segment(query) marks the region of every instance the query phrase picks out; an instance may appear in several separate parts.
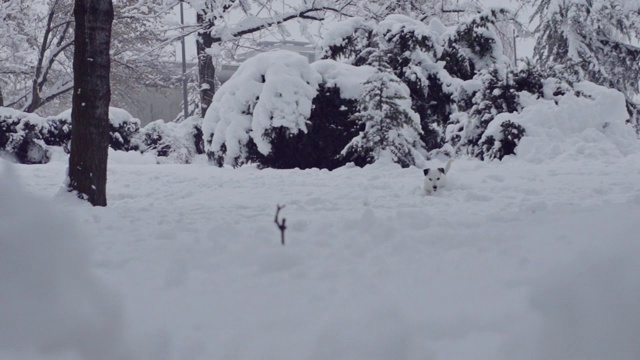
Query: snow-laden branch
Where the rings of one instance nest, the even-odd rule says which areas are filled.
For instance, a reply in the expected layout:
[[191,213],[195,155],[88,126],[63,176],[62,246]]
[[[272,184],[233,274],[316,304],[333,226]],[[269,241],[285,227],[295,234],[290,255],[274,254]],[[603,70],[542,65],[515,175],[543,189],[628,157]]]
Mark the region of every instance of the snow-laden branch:
[[74,44],[74,40],[69,40],[65,42],[67,32],[70,26],[68,22],[67,26],[61,35],[55,47],[51,50],[47,60],[46,65],[42,73],[42,74],[38,80],[38,84],[39,88],[43,87],[47,80],[48,75],[57,57],[63,52]]
[[[45,105],[52,101],[59,96],[65,94],[73,89],[73,81],[70,79],[59,81],[59,82],[46,92],[39,94],[38,108]],[[27,112],[27,108],[30,104],[23,108],[23,112]],[[27,95],[21,98],[24,99]],[[13,105],[14,105],[18,102],[14,102]],[[12,106],[10,103],[8,106]]]
[[171,38],[166,42],[173,42],[198,32],[208,31],[211,32],[213,43],[217,43],[231,40],[275,26],[280,25],[288,21],[295,19],[306,19],[320,21],[325,19],[324,13],[329,12],[341,13],[341,8],[337,8],[330,6],[322,6],[310,5],[298,10],[284,13],[269,17],[248,17],[233,26],[208,28],[206,23],[185,27],[187,30]]

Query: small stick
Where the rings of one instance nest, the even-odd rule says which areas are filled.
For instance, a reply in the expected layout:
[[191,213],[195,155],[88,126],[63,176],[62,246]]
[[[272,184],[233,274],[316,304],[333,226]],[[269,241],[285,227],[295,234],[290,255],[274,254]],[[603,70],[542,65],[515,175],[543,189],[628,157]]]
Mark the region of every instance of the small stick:
[[281,242],[284,247],[285,243],[285,234],[286,226],[285,224],[287,219],[283,218],[281,223],[278,221],[279,211],[285,207],[285,205],[279,206],[281,205],[277,205],[277,209],[274,221],[278,227],[281,232]]

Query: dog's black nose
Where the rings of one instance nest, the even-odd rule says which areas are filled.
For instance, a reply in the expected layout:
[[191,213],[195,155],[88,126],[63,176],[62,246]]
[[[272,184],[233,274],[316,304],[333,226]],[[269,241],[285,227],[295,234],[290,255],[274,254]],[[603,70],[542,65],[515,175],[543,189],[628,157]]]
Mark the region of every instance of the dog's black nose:
[[433,186],[433,189],[434,191],[438,189],[438,187],[437,186]]

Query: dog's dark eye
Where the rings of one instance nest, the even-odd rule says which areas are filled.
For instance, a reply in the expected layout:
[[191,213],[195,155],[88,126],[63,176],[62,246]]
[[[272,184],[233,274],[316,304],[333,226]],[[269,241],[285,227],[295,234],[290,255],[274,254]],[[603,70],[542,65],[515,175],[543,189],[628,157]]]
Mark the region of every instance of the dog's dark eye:
[[440,178],[437,178],[437,180],[440,180]]

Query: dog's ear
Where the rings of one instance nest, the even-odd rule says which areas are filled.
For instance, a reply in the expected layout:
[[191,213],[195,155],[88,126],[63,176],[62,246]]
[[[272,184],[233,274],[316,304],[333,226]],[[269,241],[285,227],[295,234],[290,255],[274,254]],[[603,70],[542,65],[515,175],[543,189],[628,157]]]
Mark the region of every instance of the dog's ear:
[[428,168],[423,170],[424,176],[428,176],[430,169]]
[[445,174],[445,169],[441,167],[437,169],[439,170],[441,174]]

